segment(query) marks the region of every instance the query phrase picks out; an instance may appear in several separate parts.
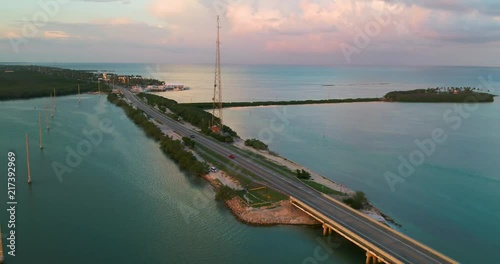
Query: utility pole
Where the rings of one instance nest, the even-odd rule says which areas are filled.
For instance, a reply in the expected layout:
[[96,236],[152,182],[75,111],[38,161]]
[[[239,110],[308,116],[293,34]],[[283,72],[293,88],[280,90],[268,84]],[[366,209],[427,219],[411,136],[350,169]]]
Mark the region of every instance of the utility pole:
[[220,49],[220,31],[219,16],[217,16],[217,29],[216,52],[216,56],[215,73],[214,86],[213,103],[212,120],[212,124],[211,128],[212,132],[217,133],[223,133],[222,128],[223,130],[223,124],[222,101],[222,97],[221,76],[221,72]]
[[31,184],[31,178],[30,169],[29,152],[28,135],[26,132],[26,145],[27,159],[27,163],[28,179],[28,184]]

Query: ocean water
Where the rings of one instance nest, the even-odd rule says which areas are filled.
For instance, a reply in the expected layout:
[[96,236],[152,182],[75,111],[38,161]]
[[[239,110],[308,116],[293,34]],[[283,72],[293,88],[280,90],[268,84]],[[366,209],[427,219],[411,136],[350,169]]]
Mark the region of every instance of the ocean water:
[[[64,259],[69,263],[107,262],[170,263],[300,263],[312,256],[321,238],[320,230],[302,227],[251,227],[238,223],[223,206],[212,200],[213,194],[203,181],[183,175],[158,149],[156,145],[103,98],[89,97],[80,107],[76,106],[74,96],[61,99],[54,129],[46,136],[47,148],[42,154],[37,148],[36,115],[32,105],[43,105],[43,99],[0,103],[2,125],[9,128],[0,140],[3,149],[14,150],[19,153],[19,174],[25,175],[24,154],[24,131],[31,130],[32,171],[41,170],[44,179],[35,180],[31,189],[21,183],[19,189],[19,248],[33,252],[19,257],[23,261]],[[464,110],[463,116],[454,112],[455,104],[354,103],[350,104],[244,108],[224,109],[225,122],[245,138],[259,138],[267,142],[274,151],[352,189],[364,191],[374,204],[402,225],[400,231],[464,263],[495,263],[495,251],[500,245],[500,179],[498,175],[500,150],[500,105],[499,101]],[[224,97],[227,101],[290,100],[381,96],[389,91],[440,86],[484,86],[486,80],[500,81],[500,69],[479,67],[327,67],[226,65],[223,69]],[[62,64],[57,66],[78,69],[102,70],[156,77],[171,82],[181,82],[191,87],[190,91],[165,93],[161,95],[183,102],[210,102],[213,84],[213,65],[81,64]],[[116,128],[113,133],[104,135],[104,139],[61,184],[48,163],[66,160],[66,145],[75,148],[83,138],[82,129],[96,129],[104,117],[111,119]],[[447,138],[418,166],[414,166],[414,172],[391,189],[384,175],[387,171],[398,174],[399,155],[408,160],[411,153],[419,149],[415,142],[430,139],[434,129],[441,129]],[[341,239],[341,244],[324,263],[363,263],[365,253]],[[6,217],[1,217],[2,228],[6,225]],[[491,91],[499,85],[490,82]],[[207,206],[196,209],[198,203]]]
[[[267,142],[272,150],[352,189],[364,191],[371,202],[401,225],[400,231],[463,263],[496,263],[496,249],[500,248],[500,178],[499,174],[500,140],[500,102],[479,105],[475,111],[465,111],[467,118],[461,118],[461,123],[458,127],[458,115],[453,115],[455,122],[447,123],[442,114],[454,108],[453,104],[358,103],[348,104],[295,106],[285,107],[232,108],[224,112],[225,122],[244,138],[259,138]],[[446,139],[442,144],[435,143],[434,151],[424,155],[422,165],[412,166],[415,171],[406,177],[397,172],[401,163],[399,155],[409,162],[411,152],[420,150],[414,140],[422,142],[432,138],[434,129],[441,129]],[[394,191],[385,176],[388,171],[401,176],[404,181],[394,184]]]
[[[500,82],[500,68],[480,67],[375,67],[371,66],[361,67],[291,66],[273,65],[228,65],[222,64],[223,96],[225,101],[297,100],[311,99],[381,97],[391,91],[433,87],[466,86],[474,87],[485,86],[481,78],[488,80],[488,76],[497,77],[495,80]],[[139,75],[151,78],[156,78],[171,83],[182,83],[191,88],[190,91],[161,93],[165,96],[183,103],[211,101],[213,96],[214,72],[214,65],[181,65],[159,64],[92,64],[62,63],[54,66],[82,70],[111,71],[118,74]]]
[[[163,155],[154,141],[147,138],[136,125],[123,115],[122,110],[107,102],[104,97],[86,95],[78,106],[76,96],[58,97],[57,110],[49,132],[43,131],[44,149],[40,152],[38,133],[38,111],[46,102],[42,99],[0,102],[2,132],[0,144],[5,159],[0,165],[2,171],[7,171],[7,151],[16,153],[16,257],[7,255],[8,216],[7,211],[7,173],[1,173],[0,218],[6,263],[231,263],[300,263],[313,257],[318,247],[322,257],[325,251],[322,245],[329,243],[333,245],[328,260],[337,263],[361,263],[365,253],[345,240],[336,238],[331,242],[322,236],[319,228],[282,226],[272,227],[253,227],[238,222],[222,203],[215,201],[213,189],[202,179],[182,173],[173,162]],[[30,157],[32,184],[28,187],[25,142],[25,132],[29,134]],[[54,170],[54,163],[59,168],[67,167],[66,171]],[[81,158],[76,158],[74,152],[78,153]]]

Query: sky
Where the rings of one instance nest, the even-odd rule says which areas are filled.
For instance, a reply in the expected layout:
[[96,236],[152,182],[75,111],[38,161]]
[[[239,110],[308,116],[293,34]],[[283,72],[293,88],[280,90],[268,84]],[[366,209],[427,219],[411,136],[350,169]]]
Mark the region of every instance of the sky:
[[24,0],[5,3],[0,6],[0,62],[118,62],[191,64],[196,63],[213,63],[215,59],[216,33],[216,16],[220,15],[222,63],[235,64],[288,64],[311,65],[436,65],[469,66],[500,66],[500,1],[495,0],[272,0]]

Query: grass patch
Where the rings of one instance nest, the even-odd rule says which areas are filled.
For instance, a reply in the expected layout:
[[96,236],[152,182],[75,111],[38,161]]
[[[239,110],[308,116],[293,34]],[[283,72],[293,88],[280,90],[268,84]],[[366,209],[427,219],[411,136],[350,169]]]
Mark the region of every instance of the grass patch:
[[248,156],[252,161],[261,165],[275,172],[287,177],[291,179],[297,179],[294,175],[295,173],[285,166],[277,164],[272,161],[269,160],[265,157],[259,154],[245,149],[241,149],[237,147],[232,145],[227,145],[231,148],[237,153]]
[[253,184],[253,180],[241,174],[236,172],[229,166],[225,162],[227,159],[202,146],[198,144],[197,149],[198,149],[197,153],[206,161],[212,164],[217,167],[221,170],[225,171],[230,174],[230,176],[236,179],[246,188],[251,188],[252,184]]
[[[242,190],[236,191],[236,195],[237,195],[254,207],[260,207],[288,199],[288,196],[267,187],[262,189],[251,191],[246,191],[254,188],[262,187],[262,185],[254,181],[258,177],[249,172],[244,169],[238,167],[234,167],[235,170],[240,170],[242,173],[237,173],[233,171],[233,169],[226,164],[222,164],[221,161],[230,161],[229,159],[221,156],[206,148],[202,146],[197,146],[201,150],[197,153],[207,161],[215,165],[221,170],[225,171],[230,174],[230,176],[238,180],[243,186],[246,190]],[[251,175],[252,179],[241,174]]]
[[302,182],[314,189],[320,192],[325,194],[338,195],[345,195],[344,193],[334,190],[328,187],[313,181],[307,180],[302,180]]
[[289,197],[266,187],[266,188],[258,190],[252,191],[244,190],[240,190],[236,192],[238,196],[248,203],[251,206],[255,208],[259,208],[264,206],[268,206],[274,203],[289,199]]
[[250,191],[250,193],[264,202],[268,202],[272,203],[287,200],[289,197],[283,194],[272,189],[266,187],[266,188],[253,191]]

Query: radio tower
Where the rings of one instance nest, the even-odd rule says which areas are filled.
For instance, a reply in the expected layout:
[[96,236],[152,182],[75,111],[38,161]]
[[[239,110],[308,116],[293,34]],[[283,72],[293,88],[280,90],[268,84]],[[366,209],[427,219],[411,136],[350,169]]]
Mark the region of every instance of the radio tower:
[[211,130],[215,133],[223,133],[222,129],[223,127],[222,99],[221,75],[220,47],[220,33],[219,16],[217,16],[217,30],[216,53],[215,77],[214,84],[213,104],[212,119],[212,125]]

